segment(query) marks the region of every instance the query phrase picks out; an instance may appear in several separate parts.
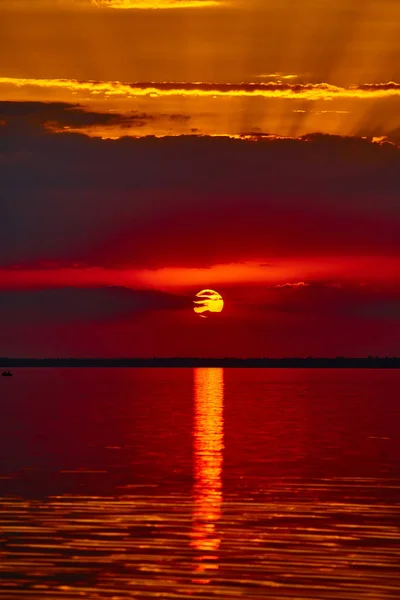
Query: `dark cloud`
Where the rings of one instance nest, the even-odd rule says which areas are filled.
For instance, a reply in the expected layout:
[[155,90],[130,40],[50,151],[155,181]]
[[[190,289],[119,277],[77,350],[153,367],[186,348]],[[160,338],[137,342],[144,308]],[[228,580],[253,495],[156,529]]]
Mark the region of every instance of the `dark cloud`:
[[116,113],[101,113],[88,111],[83,106],[60,102],[52,102],[48,103],[36,102],[0,102],[0,119],[4,121],[11,128],[26,129],[26,127],[40,127],[51,124],[61,127],[68,127],[76,129],[97,126],[117,126],[121,127],[140,126],[153,119],[153,117],[144,113],[132,113],[123,115]]
[[[269,97],[291,98],[295,97],[312,100],[319,99],[345,98],[390,97],[400,93],[400,83],[391,81],[387,82],[365,83],[348,87],[342,87],[326,82],[297,82],[293,83],[280,81],[227,83],[204,81],[137,81],[131,82],[88,80],[62,79],[64,89],[94,91],[98,93],[112,92],[127,96],[134,96],[136,90],[151,93],[152,89],[157,93],[170,92],[185,94],[211,95],[216,94],[235,96],[255,95]],[[30,84],[41,86],[41,79],[31,79]]]
[[317,317],[336,318],[385,318],[389,319],[400,318],[400,290],[398,286],[391,284],[384,287],[378,287],[371,285],[358,285],[317,282],[305,282],[305,285],[290,286],[286,285],[276,286],[267,292],[268,302],[260,303],[257,310],[299,314]]
[[[256,301],[250,288],[221,288],[227,306],[219,318],[203,320],[193,315],[191,298],[116,288],[31,291],[0,293],[0,355],[7,356],[266,356],[302,356],[311,354],[317,356],[385,354],[398,354],[400,323],[395,307],[400,295],[397,291],[372,289],[366,286],[333,287],[329,284],[309,282],[310,286],[298,288],[257,288],[260,299]],[[385,312],[388,306],[392,307],[393,315]]]
[[[359,254],[400,254],[400,204],[400,151],[389,144],[380,145],[356,138],[310,135],[298,140],[267,140],[251,141],[191,136],[164,138],[102,140],[76,134],[54,134],[38,129],[19,128],[10,123],[0,129],[0,163],[2,187],[0,210],[0,265],[36,264],[40,261],[118,266],[204,265],[278,255]],[[41,108],[32,106],[30,110],[35,114]],[[84,119],[78,109],[75,118]],[[18,110],[8,106],[8,112]]]
[[400,90],[400,83],[395,82],[391,81],[392,82],[382,83],[367,83],[357,86],[357,89],[361,90],[370,91],[380,90],[385,91],[396,91]]
[[108,287],[106,288],[69,288],[38,290],[26,290],[22,293],[17,291],[0,291],[0,322],[8,326],[12,323],[27,323],[31,324],[55,322],[60,323],[79,321],[92,322],[119,320],[131,317],[140,311],[177,310],[191,306],[191,300],[184,297],[156,291],[142,290],[134,290],[118,287]]
[[400,321],[400,296],[396,299],[383,299],[366,302],[360,307],[359,312],[360,315],[368,319],[377,319],[391,321]]
[[19,102],[3,101],[0,105],[0,119],[12,130],[19,129],[24,130],[28,127],[40,127],[52,125],[61,128],[66,127],[74,129],[88,129],[92,127],[117,127],[121,128],[140,127],[157,119],[166,119],[184,122],[190,119],[187,115],[173,114],[169,115],[161,114],[156,115],[131,111],[123,114],[112,112],[103,113],[88,110],[83,105],[60,102],[35,102],[23,101]]

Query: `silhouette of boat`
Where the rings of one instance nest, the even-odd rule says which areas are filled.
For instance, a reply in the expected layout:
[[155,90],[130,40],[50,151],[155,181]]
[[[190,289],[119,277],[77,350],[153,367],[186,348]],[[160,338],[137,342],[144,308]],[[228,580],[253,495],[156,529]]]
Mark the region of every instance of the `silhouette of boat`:
[[8,370],[9,371],[3,371],[2,374],[3,377],[10,377],[12,376],[12,372]]

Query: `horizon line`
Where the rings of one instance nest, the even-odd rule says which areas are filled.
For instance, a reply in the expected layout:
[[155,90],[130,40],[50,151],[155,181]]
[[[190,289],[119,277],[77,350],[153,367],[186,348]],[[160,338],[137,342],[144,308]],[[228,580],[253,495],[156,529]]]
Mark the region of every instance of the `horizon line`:
[[271,358],[263,357],[255,358],[225,357],[221,358],[187,357],[163,357],[131,358],[125,357],[103,358],[96,357],[32,358],[12,358],[0,357],[0,368],[4,369],[17,368],[58,368],[166,368],[267,368],[300,368],[309,369],[328,368],[400,369],[400,357],[378,356],[356,357],[349,357],[339,356],[330,358],[326,357],[291,357]]

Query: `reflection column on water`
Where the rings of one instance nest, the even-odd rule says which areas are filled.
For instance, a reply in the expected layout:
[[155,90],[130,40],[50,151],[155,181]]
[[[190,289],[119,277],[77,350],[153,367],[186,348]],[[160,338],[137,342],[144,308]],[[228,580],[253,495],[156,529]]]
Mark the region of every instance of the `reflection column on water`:
[[[211,368],[207,369],[197,368],[194,372],[194,428],[193,432],[194,446],[194,474],[195,478],[192,538],[191,546],[198,551],[196,558],[196,572],[203,573],[208,570],[218,569],[218,551],[221,541],[216,530],[216,526],[221,514],[222,492],[223,438],[223,368]],[[209,583],[207,579],[196,579],[200,583]]]

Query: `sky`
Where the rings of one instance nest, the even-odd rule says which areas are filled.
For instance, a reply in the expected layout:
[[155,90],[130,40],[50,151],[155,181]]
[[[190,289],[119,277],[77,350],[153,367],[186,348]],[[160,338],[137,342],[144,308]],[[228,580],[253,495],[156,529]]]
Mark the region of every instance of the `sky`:
[[[400,43],[398,34],[399,0],[14,0],[0,0],[0,356],[335,356],[400,355]],[[196,292],[215,288],[224,298],[224,310],[201,319],[192,309]]]

